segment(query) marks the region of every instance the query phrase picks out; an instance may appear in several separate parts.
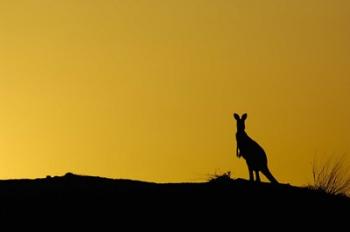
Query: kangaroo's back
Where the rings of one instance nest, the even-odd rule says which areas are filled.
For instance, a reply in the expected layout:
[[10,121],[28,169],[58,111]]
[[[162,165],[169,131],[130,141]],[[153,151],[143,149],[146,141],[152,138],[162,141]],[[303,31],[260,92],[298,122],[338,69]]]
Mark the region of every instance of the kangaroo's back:
[[237,144],[242,157],[248,162],[246,163],[254,169],[252,170],[261,170],[267,167],[267,157],[265,152],[263,148],[255,141],[248,136],[246,132],[237,132],[236,135]]

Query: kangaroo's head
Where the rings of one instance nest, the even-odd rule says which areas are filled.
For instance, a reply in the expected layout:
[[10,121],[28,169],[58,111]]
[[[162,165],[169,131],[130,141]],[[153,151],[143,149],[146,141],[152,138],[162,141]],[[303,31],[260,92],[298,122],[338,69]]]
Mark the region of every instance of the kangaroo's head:
[[236,119],[237,123],[237,132],[243,132],[245,129],[245,121],[247,117],[247,115],[245,112],[240,119],[240,117],[237,113],[234,113],[234,118]]

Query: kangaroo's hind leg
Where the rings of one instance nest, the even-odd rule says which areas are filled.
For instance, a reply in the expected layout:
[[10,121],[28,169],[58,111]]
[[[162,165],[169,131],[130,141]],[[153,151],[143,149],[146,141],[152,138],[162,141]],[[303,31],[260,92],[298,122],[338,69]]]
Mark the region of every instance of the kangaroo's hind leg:
[[252,183],[254,180],[253,169],[248,165],[249,177],[249,179]]
[[255,170],[256,182],[258,183],[262,182],[260,180],[259,171],[257,170]]

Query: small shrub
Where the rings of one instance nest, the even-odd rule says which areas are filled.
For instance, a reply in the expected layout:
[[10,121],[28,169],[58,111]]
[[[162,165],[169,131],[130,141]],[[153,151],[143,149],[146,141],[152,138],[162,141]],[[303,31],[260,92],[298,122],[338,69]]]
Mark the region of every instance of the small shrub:
[[210,176],[209,179],[209,183],[229,183],[234,180],[231,177],[231,173],[232,172],[228,171],[222,174],[216,174],[216,173]]
[[313,184],[312,188],[318,190],[326,192],[335,195],[345,195],[350,196],[350,173],[348,168],[346,167],[345,156],[343,156],[339,158],[330,158],[325,162],[321,164],[316,164],[314,161],[312,171],[314,184]]

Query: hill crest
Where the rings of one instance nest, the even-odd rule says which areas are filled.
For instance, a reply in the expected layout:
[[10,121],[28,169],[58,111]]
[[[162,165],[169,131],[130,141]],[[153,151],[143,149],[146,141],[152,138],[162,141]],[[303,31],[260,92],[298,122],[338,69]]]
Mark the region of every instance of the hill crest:
[[[179,220],[189,217],[197,217],[214,221],[221,221],[227,218],[238,217],[266,218],[293,215],[293,218],[318,217],[332,217],[336,214],[343,215],[341,212],[350,210],[350,198],[343,196],[336,196],[304,187],[298,187],[287,184],[253,183],[243,179],[214,179],[208,182],[194,183],[158,183],[124,179],[111,179],[103,177],[78,175],[72,173],[68,173],[63,176],[47,176],[46,178],[28,179],[0,180],[0,200],[1,206],[0,211],[2,218],[39,218],[47,216],[65,218],[89,218],[140,218],[155,217],[159,218],[176,216]],[[260,214],[254,216],[254,211]],[[222,212],[229,211],[227,215]]]

